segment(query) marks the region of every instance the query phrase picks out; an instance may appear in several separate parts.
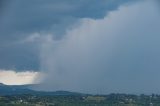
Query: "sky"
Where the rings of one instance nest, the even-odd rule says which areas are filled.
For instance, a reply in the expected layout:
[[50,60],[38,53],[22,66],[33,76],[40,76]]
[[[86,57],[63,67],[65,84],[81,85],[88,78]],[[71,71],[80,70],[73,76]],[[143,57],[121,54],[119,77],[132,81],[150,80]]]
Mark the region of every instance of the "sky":
[[160,33],[160,9],[158,0],[100,0],[51,0],[39,0],[29,1],[21,0],[9,1],[2,0],[0,3],[0,82],[11,85],[15,85],[35,83],[40,83],[40,86],[35,89],[48,91],[63,90],[74,91],[78,92],[99,94],[116,93],[160,93],[160,88],[159,84],[160,78],[159,76],[160,72],[160,49],[159,45]]
[[36,72],[24,71],[26,72],[16,72],[12,70],[6,70],[8,71],[4,70],[0,70],[0,80],[3,84],[10,85],[17,85],[32,84],[38,84],[41,82],[35,82],[35,79],[40,76],[40,73]]

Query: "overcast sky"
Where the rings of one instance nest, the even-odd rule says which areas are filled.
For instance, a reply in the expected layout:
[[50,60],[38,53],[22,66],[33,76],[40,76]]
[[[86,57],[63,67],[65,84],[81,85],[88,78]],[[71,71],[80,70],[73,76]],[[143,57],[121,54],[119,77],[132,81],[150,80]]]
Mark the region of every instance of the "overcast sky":
[[[0,13],[0,68],[2,75],[14,75],[10,73],[18,72],[16,73],[27,71],[26,77],[30,73],[29,75],[35,77],[34,71],[45,74],[43,78],[36,77],[33,82],[37,82],[41,79],[42,86],[37,89],[50,90],[65,90],[89,93],[109,93],[113,92],[128,93],[160,93],[160,87],[158,83],[160,80],[160,36],[160,11],[159,2],[156,0],[80,0],[35,0],[31,1],[21,0],[9,1],[2,0],[0,3],[1,8]],[[2,83],[6,77],[3,77],[1,81]],[[21,78],[16,77],[18,82]],[[30,82],[34,79],[30,77]],[[7,73],[3,73],[6,69]]]

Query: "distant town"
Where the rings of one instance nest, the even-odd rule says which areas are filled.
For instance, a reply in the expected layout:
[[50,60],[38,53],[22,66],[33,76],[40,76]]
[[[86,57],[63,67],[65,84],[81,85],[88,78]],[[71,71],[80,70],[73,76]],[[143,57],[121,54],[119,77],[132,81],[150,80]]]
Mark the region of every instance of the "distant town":
[[32,86],[36,86],[34,85],[14,85],[14,86],[2,84],[1,82],[0,87],[0,106],[160,106],[160,95],[156,94],[147,95],[143,94],[139,95],[127,94],[120,94],[114,93],[106,95],[98,95],[79,93],[75,92],[63,91],[54,91],[50,92],[40,91],[36,91],[32,89],[29,88]]
[[99,95],[73,95],[75,94],[67,95],[32,95],[22,94],[20,95],[16,95],[0,96],[0,106],[160,106],[160,95],[153,94],[151,95],[143,95],[145,94],[138,95],[120,94]]

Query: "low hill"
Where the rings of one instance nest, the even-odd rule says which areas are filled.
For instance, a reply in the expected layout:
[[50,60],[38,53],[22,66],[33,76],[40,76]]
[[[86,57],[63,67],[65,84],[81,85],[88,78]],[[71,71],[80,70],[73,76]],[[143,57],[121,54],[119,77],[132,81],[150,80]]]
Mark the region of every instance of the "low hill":
[[0,96],[9,95],[15,95],[24,94],[39,95],[81,95],[83,94],[73,92],[65,91],[58,91],[50,92],[42,91],[38,91],[30,89],[32,87],[30,86],[35,86],[37,85],[7,85],[0,83]]

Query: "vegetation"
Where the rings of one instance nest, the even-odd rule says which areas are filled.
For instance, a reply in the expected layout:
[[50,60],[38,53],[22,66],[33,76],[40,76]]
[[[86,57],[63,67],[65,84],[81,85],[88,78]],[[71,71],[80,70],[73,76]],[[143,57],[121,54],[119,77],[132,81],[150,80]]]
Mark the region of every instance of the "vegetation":
[[55,96],[51,95],[50,96],[34,95],[19,95],[1,96],[0,99],[0,106],[160,106],[160,95],[141,95],[137,96],[137,95],[117,94],[112,94],[108,95],[64,95]]

